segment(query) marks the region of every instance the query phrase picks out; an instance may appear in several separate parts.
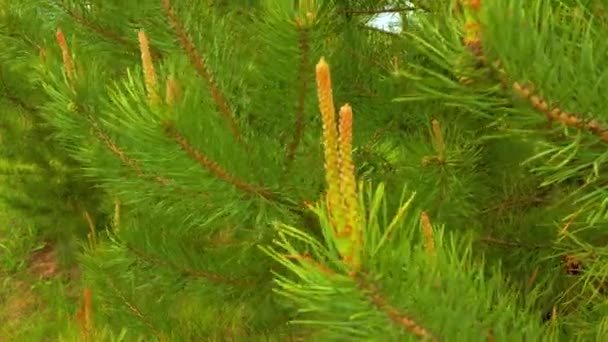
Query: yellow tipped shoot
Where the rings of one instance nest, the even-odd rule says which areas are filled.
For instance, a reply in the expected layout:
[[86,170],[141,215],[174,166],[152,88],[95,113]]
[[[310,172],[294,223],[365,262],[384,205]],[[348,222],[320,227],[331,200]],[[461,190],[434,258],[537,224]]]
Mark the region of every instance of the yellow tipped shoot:
[[148,93],[149,103],[152,105],[156,105],[161,101],[158,94],[157,83],[157,79],[151,55],[149,44],[147,37],[143,31],[138,31],[138,38],[140,47],[143,70],[146,88]]
[[352,158],[352,139],[353,115],[351,106],[346,104],[340,108],[339,128],[336,127],[335,109],[333,99],[329,66],[322,57],[316,67],[316,74],[318,90],[319,106],[322,117],[326,179],[328,187],[326,198],[330,221],[334,232],[334,239],[337,247],[344,261],[355,268],[360,266],[360,255],[362,247],[357,190],[357,186]]
[[61,29],[57,29],[56,34],[56,39],[60,48],[62,52],[62,56],[65,70],[67,76],[70,83],[73,83],[75,75],[74,66],[66,40],[64,35]]

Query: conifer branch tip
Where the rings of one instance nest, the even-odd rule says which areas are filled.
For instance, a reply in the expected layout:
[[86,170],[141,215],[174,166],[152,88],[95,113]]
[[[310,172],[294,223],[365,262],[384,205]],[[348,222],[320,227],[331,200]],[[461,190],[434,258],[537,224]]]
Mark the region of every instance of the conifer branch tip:
[[430,255],[435,255],[435,247],[432,226],[429,216],[424,210],[421,214],[420,219],[423,230],[423,232],[425,239],[425,247],[427,251]]
[[297,78],[298,94],[295,115],[295,130],[293,138],[289,145],[287,147],[285,159],[286,164],[285,167],[287,173],[294,159],[305,129],[304,119],[306,100],[309,87],[309,81],[308,72],[310,47],[308,30],[305,26],[298,25],[298,45],[300,54],[299,63],[299,69]]
[[151,105],[158,105],[160,101],[158,91],[157,78],[152,58],[150,51],[149,42],[147,37],[144,31],[140,30],[138,33],[138,37],[140,49],[145,83],[148,94],[149,101]]
[[74,65],[70,53],[67,42],[65,38],[64,34],[61,29],[58,28],[56,32],[56,39],[59,46],[62,52],[62,57],[65,71],[69,81],[72,86],[74,81],[75,76]]
[[177,102],[181,96],[181,91],[177,82],[177,81],[173,75],[169,75],[167,79],[166,84],[166,94],[165,92],[166,99],[165,101],[167,105],[171,106]]
[[362,248],[362,236],[358,213],[358,204],[357,187],[352,159],[352,107],[347,104],[341,107],[339,127],[337,127],[329,66],[323,57],[316,66],[316,75],[318,91],[319,106],[322,118],[323,128],[323,134],[322,141],[324,146],[325,170],[327,186],[326,199],[329,218],[334,234],[334,238],[343,260],[355,268],[360,266],[360,255]]
[[338,146],[338,135],[336,126],[335,109],[333,99],[331,79],[329,66],[322,56],[316,67],[316,75],[319,106],[322,118],[323,134],[322,140],[324,147],[325,170],[327,186],[326,198],[328,207],[331,211],[332,226],[336,227],[341,224],[341,205],[339,197],[340,185],[339,172],[340,174]]
[[436,147],[438,155],[439,162],[442,163],[445,161],[445,144],[442,133],[440,123],[435,119],[433,119],[432,122],[433,137],[434,137]]
[[162,5],[170,25],[177,37],[182,48],[185,52],[195,70],[200,77],[206,82],[212,98],[218,109],[219,113],[227,123],[231,132],[237,141],[247,146],[244,141],[234,117],[227,99],[220,89],[212,73],[208,68],[205,58],[199,53],[191,39],[177,17],[173,8],[170,0],[161,0]]

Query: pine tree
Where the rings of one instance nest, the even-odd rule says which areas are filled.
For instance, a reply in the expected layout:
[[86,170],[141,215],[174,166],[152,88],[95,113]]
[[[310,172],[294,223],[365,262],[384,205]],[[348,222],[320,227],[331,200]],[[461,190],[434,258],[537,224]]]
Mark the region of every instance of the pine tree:
[[[23,1],[2,2],[2,41],[1,70],[13,72],[8,85],[38,111],[31,138],[19,141],[15,159],[45,165],[46,147],[70,163],[77,189],[96,189],[89,198],[65,184],[57,187],[69,195],[79,195],[101,219],[91,220],[89,242],[82,253],[83,303],[75,324],[62,339],[114,340],[245,340],[592,340],[607,336],[604,305],[603,232],[605,214],[602,178],[604,129],[601,123],[605,19],[605,1],[367,1],[276,0],[184,1]],[[365,24],[372,16],[391,7],[402,11],[402,34],[376,31]],[[23,196],[35,197],[32,183],[23,182]],[[11,127],[8,131],[16,138],[22,130]],[[48,135],[53,145],[39,141]]]

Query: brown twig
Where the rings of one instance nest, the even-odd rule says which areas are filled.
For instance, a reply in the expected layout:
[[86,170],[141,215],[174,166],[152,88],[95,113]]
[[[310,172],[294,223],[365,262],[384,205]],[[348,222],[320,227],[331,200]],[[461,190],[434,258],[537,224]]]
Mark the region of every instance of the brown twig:
[[135,304],[131,303],[122,292],[116,286],[112,281],[113,280],[108,280],[107,284],[111,287],[115,294],[122,302],[126,306],[133,316],[134,316],[138,319],[145,325],[158,337],[163,340],[162,336],[163,336],[162,332],[157,329],[153,324],[143,313]]
[[220,89],[213,75],[207,67],[205,58],[199,53],[184,28],[180,23],[171,4],[171,0],[162,0],[162,4],[169,22],[175,33],[179,41],[182,48],[185,52],[194,68],[198,74],[207,84],[212,97],[220,113],[228,124],[233,135],[238,142],[245,144],[228,102],[226,98]]
[[87,115],[87,118],[91,125],[92,134],[100,140],[112,154],[113,154],[126,166],[136,173],[135,174],[142,178],[151,180],[162,185],[169,185],[169,180],[161,176],[157,176],[144,171],[139,164],[139,162],[127,156],[125,152],[117,146],[109,136],[102,130],[94,119]]
[[334,271],[328,267],[314,260],[308,253],[303,253],[305,254],[284,255],[285,258],[291,260],[297,260],[304,264],[310,265],[318,270],[322,273],[328,276],[333,276],[337,274]]
[[[88,122],[91,128],[92,135],[100,141],[126,166],[135,172],[139,176],[143,178],[151,179],[163,185],[166,185],[170,182],[165,178],[152,175],[143,171],[137,161],[128,157],[124,151],[118,147],[110,137],[104,132],[99,123],[93,116],[85,112],[78,105],[74,105],[72,111],[78,114]],[[65,69],[72,86],[74,85],[74,64],[64,35],[62,31],[58,28],[56,35],[57,42],[62,51],[62,55]]]
[[363,274],[359,273],[360,274],[353,275],[360,288],[364,291],[369,294],[369,301],[373,306],[386,313],[391,322],[403,328],[411,334],[421,339],[433,341],[439,341],[429,330],[417,322],[412,317],[400,312],[391,305],[387,301],[376,286],[365,279]]
[[598,137],[604,142],[608,142],[608,126],[595,119],[586,120],[579,114],[570,113],[556,106],[551,106],[548,101],[545,100],[535,93],[532,87],[528,86],[525,86],[518,82],[513,82],[513,90],[520,96],[528,101],[531,105],[533,109],[545,115],[549,120],[562,123],[567,126],[579,129],[584,129]]
[[213,174],[218,178],[232,185],[236,188],[248,194],[257,194],[267,199],[273,199],[274,197],[271,191],[262,187],[250,184],[233,176],[219,165],[194,147],[176,128],[172,122],[165,122],[164,125],[165,133],[179,145],[183,151],[204,168]]
[[[93,23],[80,14],[65,6],[58,1],[55,1],[56,5],[61,8],[80,25],[94,32],[100,36],[112,41],[114,41],[126,48],[130,50],[134,51],[138,49],[137,45],[113,31],[109,30],[94,23]],[[162,54],[158,51],[152,47],[151,52],[153,58],[158,59],[162,58]]]
[[309,52],[310,48],[309,41],[309,32],[307,27],[297,22],[299,35],[298,38],[298,44],[300,52],[300,66],[298,74],[298,100],[296,110],[295,130],[293,139],[290,143],[287,148],[285,160],[286,160],[286,171],[288,171],[291,164],[292,163],[303,135],[304,129],[304,117],[307,91],[309,87],[310,79],[308,75],[309,59]]

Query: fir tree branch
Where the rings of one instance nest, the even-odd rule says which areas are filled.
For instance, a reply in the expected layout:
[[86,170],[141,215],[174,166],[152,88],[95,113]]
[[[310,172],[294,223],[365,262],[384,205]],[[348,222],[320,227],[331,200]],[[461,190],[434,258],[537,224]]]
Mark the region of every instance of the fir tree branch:
[[537,91],[531,86],[522,85],[519,81],[509,82],[508,76],[497,59],[492,65],[487,65],[481,42],[478,38],[472,39],[468,42],[467,46],[477,59],[477,67],[487,66],[497,74],[503,88],[507,88],[510,83],[512,90],[523,99],[529,102],[532,108],[536,111],[546,116],[548,120],[561,123],[567,126],[578,129],[587,131],[596,136],[604,142],[608,142],[608,125],[601,123],[596,119],[585,119],[579,114],[568,112],[556,106],[549,105],[549,101],[539,96]]
[[111,287],[115,294],[128,309],[130,313],[151,330],[161,341],[165,340],[164,336],[161,331],[156,328],[152,323],[134,304],[129,301],[126,297],[115,285],[112,280],[108,279],[107,284]]
[[126,249],[145,262],[162,267],[173,269],[180,273],[191,277],[203,279],[214,283],[223,284],[228,284],[239,287],[246,287],[251,285],[252,281],[248,278],[242,279],[243,278],[235,279],[226,277],[215,273],[198,270],[186,267],[181,267],[172,263],[163,260],[145,253],[137,249],[131,245],[125,245]]
[[[59,0],[54,3],[63,10],[67,14],[77,23],[89,30],[108,40],[116,42],[122,46],[134,52],[138,50],[138,46],[131,41],[123,37],[119,34],[110,30],[100,26],[90,21],[83,16],[79,13],[69,8],[65,5],[60,2]],[[151,51],[153,58],[158,59],[162,59],[162,54],[152,46]]]
[[[168,180],[160,177],[152,176],[144,172],[137,161],[130,158],[123,152],[103,130],[101,126],[93,116],[87,113],[78,105],[75,103],[72,110],[85,119],[89,124],[93,136],[97,138],[107,148],[125,165],[134,171],[139,176],[143,178],[153,179],[163,185],[167,184]],[[74,67],[67,43],[61,30],[57,28],[56,36],[57,42],[61,50],[64,64],[64,68],[71,82],[71,86],[74,86]]]
[[[95,137],[114,155],[129,169],[130,169],[139,177],[145,180],[150,181],[162,186],[169,186],[170,183],[169,179],[163,176],[157,175],[144,171],[138,161],[129,157],[101,128],[98,122],[94,118],[77,107],[76,111],[89,122],[91,129],[91,134]],[[197,191],[191,191],[189,188],[177,187],[173,190],[180,194],[192,196],[203,196],[204,198],[208,198],[208,193]]]
[[131,169],[139,176],[144,179],[151,179],[158,183],[162,185],[166,185],[170,182],[166,178],[154,175],[143,171],[138,161],[134,160],[127,156],[125,152],[118,147],[113,141],[99,126],[92,117],[89,117],[87,121],[91,123],[93,135],[97,137],[107,148],[111,152],[126,166]]
[[298,44],[300,52],[300,64],[297,83],[299,88],[298,91],[298,100],[296,110],[295,131],[293,139],[287,147],[286,156],[286,174],[288,172],[303,135],[304,129],[304,116],[306,97],[308,91],[309,83],[308,68],[309,64],[309,52],[310,48],[309,41],[309,34],[308,27],[304,26],[300,21],[296,20],[296,24],[298,28]]
[[236,188],[248,194],[256,194],[270,200],[276,198],[271,191],[262,187],[250,184],[233,176],[225,170],[217,163],[209,158],[192,146],[188,140],[177,130],[172,122],[167,121],[164,124],[165,133],[180,146],[182,150],[205,169],[212,173],[218,178],[232,185]]
[[162,0],[162,5],[169,22],[177,37],[183,50],[189,58],[192,65],[195,69],[200,77],[206,82],[213,99],[221,114],[228,124],[233,135],[238,142],[245,144],[228,102],[214,78],[213,74],[208,70],[205,58],[200,55],[184,28],[179,22],[172,6],[170,0]]
[[[465,37],[463,41],[466,47],[473,55],[477,60],[476,68],[487,67],[497,74],[503,88],[507,88],[511,84],[512,90],[518,95],[529,102],[534,110],[543,114],[551,121],[559,122],[567,126],[583,130],[583,129],[598,137],[604,142],[608,142],[608,125],[601,123],[596,119],[583,119],[582,115],[568,112],[558,107],[550,104],[551,103],[537,94],[533,87],[524,85],[518,81],[510,82],[507,73],[501,66],[501,61],[497,60],[492,63],[488,63],[484,51],[481,39],[481,25],[478,20],[469,18],[465,25]],[[472,0],[467,3],[465,9],[465,16],[471,12],[475,13],[480,11],[481,0]]]
[[[258,186],[252,185],[238,179],[231,175],[216,163],[205,156],[191,145],[188,140],[179,133],[175,128],[172,123],[165,123],[165,132],[191,157],[206,169],[210,171],[223,180],[228,182],[246,193],[259,195],[266,199],[283,205],[291,212],[299,216],[304,215],[304,209],[296,205],[288,199],[279,197],[268,189]],[[102,130],[99,124],[92,115],[84,113],[77,105],[75,110],[88,121],[91,127],[92,134],[113,154],[126,166],[133,171],[136,175],[145,180],[150,180],[162,186],[168,186],[171,182],[165,177],[156,175],[143,171],[138,161],[131,158]],[[183,187],[179,187],[175,189],[178,193],[195,196],[203,196],[208,199],[208,194],[203,192],[195,192]]]
[[[473,55],[477,61],[476,68],[487,67],[497,75],[503,88],[507,88],[510,84],[513,91],[522,98],[528,101],[534,110],[546,116],[548,120],[561,123],[567,126],[578,129],[585,130],[598,137],[604,142],[608,142],[608,125],[601,123],[596,119],[583,119],[582,115],[568,112],[558,107],[550,104],[550,102],[538,95],[538,92],[534,90],[534,87],[524,85],[518,81],[510,82],[508,75],[505,70],[501,67],[501,61],[497,60],[492,63],[488,63],[484,51],[481,39],[481,25],[477,19],[470,19],[465,25],[465,34],[464,42],[465,46]],[[481,4],[481,1],[473,1],[468,4],[468,11],[478,12]]]
[[[119,34],[113,31],[109,30],[94,23],[88,20],[83,16],[79,13],[69,8],[65,5],[60,2],[59,0],[54,3],[73,19],[77,23],[100,36],[108,40],[116,42],[129,50],[136,51],[138,46],[131,41],[123,37]],[[156,49],[152,48],[151,50],[152,56],[156,59],[162,58],[162,54]]]
[[308,252],[300,254],[286,254],[282,256],[288,260],[297,260],[301,263],[312,267],[317,269],[321,273],[331,277],[337,274],[330,268],[323,264],[316,261]]
[[[81,110],[77,110],[89,123],[91,127],[91,134],[95,137],[114,155],[129,169],[130,169],[139,177],[144,180],[153,182],[161,186],[169,186],[171,182],[165,176],[157,175],[144,171],[138,161],[129,157],[103,130],[95,119],[90,115],[85,113]],[[193,191],[187,188],[181,187],[175,187],[173,190],[180,194],[197,197],[201,196],[208,200],[209,194],[201,191]]]
[[522,85],[517,81],[513,83],[513,90],[519,95],[530,103],[533,109],[545,115],[549,120],[562,123],[567,126],[579,129],[583,129],[598,137],[604,142],[608,142],[608,125],[601,123],[596,119],[583,119],[581,115],[568,112],[563,110],[557,106],[551,106],[548,101],[535,94],[531,87]]
[[150,174],[142,169],[138,161],[131,158],[105,133],[93,116],[83,111],[79,106],[75,106],[74,110],[89,123],[92,135],[97,138],[100,142],[128,168],[132,170],[135,174],[143,179],[151,180],[161,185],[165,186],[169,184],[169,180],[161,176]]
[[439,341],[429,330],[421,325],[409,316],[401,312],[388,303],[388,302],[380,292],[377,286],[365,279],[365,275],[360,272],[354,276],[354,278],[361,290],[368,295],[368,299],[371,305],[384,312],[392,323],[404,329],[411,334],[421,339],[433,341]]

